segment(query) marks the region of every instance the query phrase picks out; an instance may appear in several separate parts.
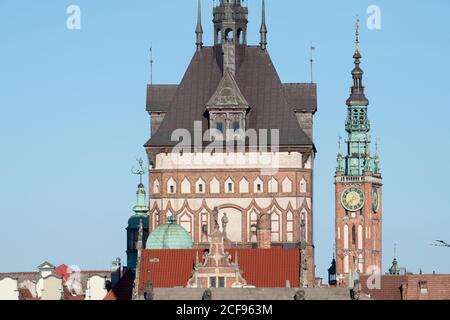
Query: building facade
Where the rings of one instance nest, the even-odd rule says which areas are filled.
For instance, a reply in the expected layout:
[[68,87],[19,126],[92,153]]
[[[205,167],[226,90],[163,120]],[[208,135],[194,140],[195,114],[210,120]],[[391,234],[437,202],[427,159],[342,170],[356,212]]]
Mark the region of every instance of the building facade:
[[368,117],[368,108],[369,102],[364,93],[363,78],[364,71],[359,67],[362,58],[359,46],[359,21],[357,22],[356,47],[354,55],[355,67],[352,72],[353,82],[349,99],[347,100],[348,114],[345,127],[348,135],[345,144],[346,149],[343,155],[339,149],[335,179],[336,251],[336,266],[337,274],[341,281],[350,285],[358,273],[381,273],[382,259],[382,179],[380,168],[378,152],[371,153],[370,123]]
[[257,233],[261,219],[269,219],[271,247],[296,248],[302,251],[303,284],[313,286],[315,277],[313,219],[313,174],[316,149],[313,142],[313,116],[317,109],[316,84],[282,83],[267,50],[267,32],[264,3],[260,33],[261,39],[259,46],[247,45],[248,9],[239,0],[221,1],[213,8],[214,46],[204,46],[202,41],[203,31],[200,12],[200,0],[196,34],[196,51],[180,85],[148,85],[147,110],[151,117],[151,138],[145,146],[151,168],[150,177],[149,224],[150,232],[168,221],[169,217],[176,215],[178,223],[191,234],[194,248],[208,248],[208,236],[214,229],[212,216],[215,209],[219,210],[219,220],[227,219],[227,237],[235,248],[253,248],[257,246]]

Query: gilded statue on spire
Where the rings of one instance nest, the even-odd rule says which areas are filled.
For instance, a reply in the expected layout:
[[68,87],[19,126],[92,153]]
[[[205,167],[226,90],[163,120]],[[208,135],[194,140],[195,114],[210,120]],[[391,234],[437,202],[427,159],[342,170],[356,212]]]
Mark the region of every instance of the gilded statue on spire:
[[139,175],[140,177],[140,183],[142,186],[143,182],[142,178],[148,171],[145,169],[144,164],[144,160],[141,158],[139,158],[135,160],[138,162],[139,167],[140,168],[136,169],[133,167],[131,171],[133,175]]

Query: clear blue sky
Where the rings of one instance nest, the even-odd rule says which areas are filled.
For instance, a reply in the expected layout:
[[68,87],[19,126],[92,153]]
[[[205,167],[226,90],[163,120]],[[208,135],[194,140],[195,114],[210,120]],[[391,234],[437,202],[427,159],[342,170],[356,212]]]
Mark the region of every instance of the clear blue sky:
[[[125,257],[126,234],[124,229],[134,203],[137,179],[129,173],[137,156],[145,156],[143,145],[149,135],[149,118],[145,111],[146,84],[149,80],[149,45],[153,41],[155,58],[154,81],[160,83],[179,83],[195,49],[196,1],[116,0],[42,0],[38,1],[0,0],[0,271],[32,271],[42,261],[80,265],[84,269],[108,268],[115,257]],[[361,0],[331,1],[267,0],[269,52],[284,82],[309,82],[309,46],[311,39],[317,48],[315,55],[315,70],[319,91],[319,111],[315,118],[315,140],[318,151],[315,175],[315,237],[318,274],[324,276],[331,260],[334,237],[334,190],[333,179],[338,136],[345,134],[344,124],[351,77],[355,17],[358,13],[365,26],[366,8],[373,3],[382,9],[382,30],[361,29],[362,66],[366,73],[365,80],[374,137],[379,137],[384,184],[384,269],[388,268],[393,256],[394,243],[398,243],[398,256],[401,265],[413,271],[450,273],[450,249],[431,247],[430,242],[436,239],[450,240],[450,193],[449,146],[450,92],[449,88],[450,60],[449,26],[450,2],[446,0],[420,1]],[[250,0],[249,43],[259,43],[260,0]],[[82,12],[82,30],[69,32],[66,27],[66,8],[71,4],[80,5]],[[206,45],[212,42],[211,0],[202,3]]]

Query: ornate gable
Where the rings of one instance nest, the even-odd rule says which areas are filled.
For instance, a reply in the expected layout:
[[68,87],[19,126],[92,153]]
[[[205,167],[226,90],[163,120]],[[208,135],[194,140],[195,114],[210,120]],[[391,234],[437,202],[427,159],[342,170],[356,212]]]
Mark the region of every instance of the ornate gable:
[[208,102],[206,106],[207,110],[216,109],[230,108],[235,109],[243,109],[247,110],[249,108],[249,104],[241,92],[233,75],[227,68],[215,92]]

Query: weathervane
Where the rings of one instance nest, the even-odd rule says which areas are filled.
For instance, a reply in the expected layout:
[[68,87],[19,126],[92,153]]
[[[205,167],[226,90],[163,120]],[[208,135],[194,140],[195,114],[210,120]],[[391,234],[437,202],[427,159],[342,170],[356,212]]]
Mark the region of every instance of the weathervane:
[[359,35],[360,25],[360,21],[359,16],[357,16],[356,27],[356,49],[359,50]]
[[137,161],[139,165],[139,169],[134,169],[134,166],[131,171],[133,175],[139,175],[140,177],[140,184],[142,184],[142,176],[147,173],[147,171],[144,166],[144,162],[142,158],[139,158],[135,160]]

